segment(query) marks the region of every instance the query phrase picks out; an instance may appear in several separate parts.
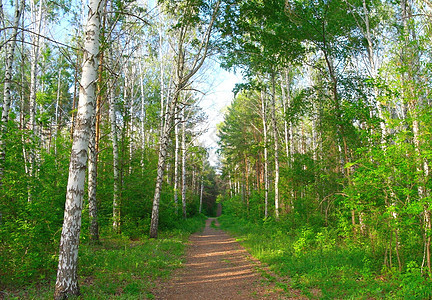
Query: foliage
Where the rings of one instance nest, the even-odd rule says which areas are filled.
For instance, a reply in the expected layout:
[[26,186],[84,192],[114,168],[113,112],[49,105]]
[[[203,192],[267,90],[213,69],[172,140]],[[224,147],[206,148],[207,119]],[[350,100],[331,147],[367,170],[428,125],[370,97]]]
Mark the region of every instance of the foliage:
[[421,273],[418,263],[410,261],[408,270],[402,273],[395,270],[382,270],[382,251],[372,248],[362,241],[349,241],[340,234],[344,232],[339,228],[320,227],[320,224],[310,224],[294,227],[287,219],[276,223],[272,220],[258,220],[252,221],[236,217],[228,213],[219,219],[222,228],[231,231],[251,253],[255,257],[268,265],[276,274],[279,282],[289,294],[292,290],[300,290],[304,296],[312,299],[318,298],[341,299],[339,298],[360,299],[381,298],[398,299],[407,297],[416,298],[429,298],[432,294],[430,278],[425,278]]
[[[79,269],[82,298],[87,299],[110,299],[153,298],[152,291],[155,287],[156,281],[167,278],[174,269],[181,267],[189,234],[203,228],[205,219],[202,215],[184,221],[180,220],[175,229],[163,232],[158,240],[144,238],[131,241],[126,235],[109,234],[102,237],[101,244],[83,243],[80,248],[80,254]],[[51,299],[53,291],[45,284],[55,279],[54,267],[40,284],[44,283],[44,288],[38,285],[23,287],[11,286],[3,291],[7,299]]]

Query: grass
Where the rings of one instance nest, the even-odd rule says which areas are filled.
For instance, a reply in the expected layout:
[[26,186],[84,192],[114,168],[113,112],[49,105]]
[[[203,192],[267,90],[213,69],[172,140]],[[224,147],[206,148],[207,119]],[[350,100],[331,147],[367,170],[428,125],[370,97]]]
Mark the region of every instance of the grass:
[[[290,293],[300,293],[309,299],[430,299],[432,295],[431,281],[423,276],[415,265],[403,273],[391,272],[382,269],[382,256],[373,253],[363,246],[338,239],[338,234],[327,228],[311,228],[306,226],[296,229],[284,228],[284,224],[277,224],[273,222],[257,224],[240,219],[235,219],[228,216],[223,216],[219,218],[222,228],[234,234],[253,256],[269,266],[271,271],[275,273],[276,284]],[[289,282],[288,286],[285,282]]]
[[[172,271],[182,266],[185,251],[189,235],[203,227],[205,218],[201,215],[200,217],[188,220],[177,229],[161,233],[158,239],[152,239],[144,238],[133,241],[126,237],[119,235],[111,235],[103,237],[100,244],[84,244],[80,245],[79,264],[79,282],[82,295],[76,299],[154,299],[152,291],[157,281],[168,279]],[[55,274],[52,274],[52,279],[44,281],[31,283],[26,286],[12,287],[0,294],[0,298],[11,299],[52,299],[55,280]]]
[[216,225],[216,220],[212,220],[212,221],[210,225],[211,228],[215,229],[219,229],[219,226]]

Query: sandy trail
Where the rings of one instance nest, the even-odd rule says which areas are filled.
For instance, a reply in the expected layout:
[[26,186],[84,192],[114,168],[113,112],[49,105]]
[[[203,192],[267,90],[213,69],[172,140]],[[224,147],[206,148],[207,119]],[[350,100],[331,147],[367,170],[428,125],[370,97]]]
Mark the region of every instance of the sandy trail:
[[231,237],[223,231],[212,228],[211,223],[218,220],[210,218],[206,222],[206,226],[203,232],[194,234],[190,238],[190,246],[187,253],[185,267],[174,273],[172,279],[168,282],[163,284],[155,294],[155,299],[173,299],[177,300],[188,299],[280,299],[276,292],[270,288],[266,281],[255,269],[256,263],[251,259],[249,254]]

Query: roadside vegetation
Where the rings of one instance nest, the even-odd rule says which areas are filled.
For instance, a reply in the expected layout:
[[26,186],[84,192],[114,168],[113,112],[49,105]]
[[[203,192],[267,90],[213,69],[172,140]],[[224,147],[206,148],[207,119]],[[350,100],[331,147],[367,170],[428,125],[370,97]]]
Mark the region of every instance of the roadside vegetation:
[[[290,295],[294,296],[300,293],[310,299],[429,299],[432,295],[432,287],[430,279],[421,274],[419,266],[420,262],[416,261],[413,253],[407,257],[407,267],[402,272],[395,268],[388,268],[383,263],[385,253],[384,246],[377,244],[374,248],[364,242],[362,238],[354,239],[345,235],[342,228],[322,226],[318,223],[312,223],[294,224],[288,217],[277,222],[270,218],[266,220],[249,219],[245,217],[239,217],[231,211],[219,218],[222,229],[227,230],[237,238],[253,256],[269,266],[272,279],[278,287],[282,288]],[[230,207],[237,199],[235,198],[225,202],[225,207]]]
[[[153,299],[152,290],[157,282],[168,278],[172,271],[181,267],[189,235],[203,228],[206,219],[203,214],[183,221],[179,221],[177,225],[162,232],[158,239],[149,239],[144,236],[131,239],[127,236],[109,233],[103,234],[99,243],[83,242],[80,247],[78,273],[81,295],[78,299]],[[46,270],[44,278],[27,282],[18,280],[16,285],[10,282],[8,288],[3,291],[0,298],[11,299],[52,299],[53,297],[56,268]]]

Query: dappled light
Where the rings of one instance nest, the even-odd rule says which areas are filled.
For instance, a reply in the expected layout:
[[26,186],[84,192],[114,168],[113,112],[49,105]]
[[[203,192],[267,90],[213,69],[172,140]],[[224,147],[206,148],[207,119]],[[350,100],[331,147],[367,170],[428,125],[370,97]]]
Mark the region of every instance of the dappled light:
[[146,299],[150,298],[187,299],[321,298],[328,299],[432,299],[432,98],[432,0],[55,0],[0,0],[0,277],[0,299]]
[[246,250],[242,247],[231,237],[219,229],[215,229],[210,227],[211,222],[215,219],[209,219],[203,233],[199,233],[192,235],[189,241],[190,245],[185,263],[184,268],[176,272],[173,279],[167,283],[162,283],[159,291],[155,293],[157,299],[249,299],[254,297],[270,299],[278,299],[278,297],[267,280],[261,276],[257,270],[260,266],[251,260],[249,255]]

